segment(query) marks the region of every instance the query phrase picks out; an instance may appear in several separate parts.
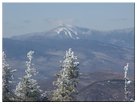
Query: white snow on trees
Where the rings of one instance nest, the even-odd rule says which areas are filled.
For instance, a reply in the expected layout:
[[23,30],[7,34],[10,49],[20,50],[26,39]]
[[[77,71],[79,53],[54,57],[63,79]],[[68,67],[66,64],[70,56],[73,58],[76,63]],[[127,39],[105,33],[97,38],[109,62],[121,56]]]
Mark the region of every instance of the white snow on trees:
[[128,84],[129,86],[131,82],[127,76],[129,67],[129,63],[127,63],[125,67],[124,65],[124,81],[125,79],[124,89],[125,101],[132,101],[134,99],[130,98],[129,97],[130,90],[129,92],[128,88]]
[[3,53],[2,56],[3,54],[2,61],[2,83],[3,93],[2,91],[3,95],[3,101],[12,101],[13,99],[13,92],[11,87],[13,82],[13,72],[17,70],[13,69],[15,70],[11,69],[11,68],[7,62],[6,59],[6,55],[3,51]]
[[37,74],[37,72],[35,68],[34,67],[34,63],[33,65],[32,60],[33,56],[32,56],[34,53],[34,51],[31,51],[27,53],[28,62],[27,60],[26,62],[26,66],[27,68],[25,70],[25,74],[23,78],[21,80],[16,87],[15,93],[18,98],[17,99],[17,100],[22,101],[40,101],[41,93],[41,91],[36,80],[35,81],[32,77]]
[[53,84],[57,87],[57,89],[53,91],[53,95],[52,100],[55,101],[73,101],[75,99],[74,96],[77,92],[77,79],[79,75],[79,70],[78,68],[79,62],[75,61],[78,59],[76,58],[78,57],[74,56],[74,52],[71,49],[71,48],[67,51],[66,52],[66,56],[65,54],[64,61],[62,63],[60,72],[57,75],[57,82],[56,80]]

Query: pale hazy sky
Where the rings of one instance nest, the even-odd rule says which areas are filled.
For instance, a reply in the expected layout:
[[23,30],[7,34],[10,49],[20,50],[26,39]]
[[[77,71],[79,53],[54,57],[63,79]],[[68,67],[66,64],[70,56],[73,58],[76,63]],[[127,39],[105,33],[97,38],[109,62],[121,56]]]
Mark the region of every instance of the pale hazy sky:
[[15,35],[19,35],[27,33],[47,31],[53,28],[62,23],[73,25],[90,28],[90,29],[103,30],[112,30],[117,29],[130,28],[134,27],[134,3],[99,3],[101,4],[95,3],[53,3],[55,4],[47,3],[3,3],[3,37],[7,37]]

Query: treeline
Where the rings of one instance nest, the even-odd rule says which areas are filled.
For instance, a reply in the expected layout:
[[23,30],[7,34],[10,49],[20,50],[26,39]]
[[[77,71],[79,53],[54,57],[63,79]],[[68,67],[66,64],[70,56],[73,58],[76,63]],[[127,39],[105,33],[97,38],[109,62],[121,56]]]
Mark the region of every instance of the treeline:
[[[22,77],[13,90],[12,85],[14,81],[14,77],[13,75],[16,70],[12,69],[9,65],[6,60],[6,55],[3,51],[2,64],[2,95],[2,100],[5,102],[43,102],[58,101],[62,102],[63,101],[77,101],[76,96],[78,94],[77,87],[79,75],[79,67],[78,69],[79,62],[77,62],[77,58],[74,54],[74,53],[70,48],[66,53],[62,62],[61,60],[61,69],[56,75],[57,80],[53,82],[54,89],[51,91],[45,91],[41,90],[39,84],[38,86],[37,80],[34,79],[34,76],[36,76],[38,72],[34,66],[33,61],[33,57],[34,51],[29,51],[27,54],[26,69],[24,69],[25,73],[24,77],[23,75]],[[125,65],[124,68],[124,77],[125,83],[123,87],[124,91],[124,101],[134,101],[134,99],[133,98],[129,98],[129,94],[132,93],[128,90],[128,86],[129,86],[131,82],[127,76],[129,64],[127,63],[126,67]]]
[[19,83],[17,84],[15,89],[11,89],[13,88],[11,87],[14,81],[13,73],[17,70],[12,69],[9,65],[6,60],[6,55],[3,51],[3,59],[2,68],[3,66],[2,75],[2,88],[3,94],[2,98],[4,102],[33,102],[60,101],[74,101],[76,100],[75,96],[77,93],[77,86],[79,74],[79,67],[78,69],[79,62],[77,62],[77,58],[74,54],[74,53],[70,48],[66,53],[64,57],[64,59],[61,63],[61,69],[56,75],[57,79],[53,83],[53,84],[55,87],[55,89],[51,91],[45,91],[41,90],[39,84],[38,86],[37,80],[34,79],[34,76],[37,75],[37,71],[33,63],[33,57],[34,51],[30,51],[27,53],[27,57],[28,59],[26,62],[26,69],[24,69],[25,73],[25,75],[21,78]]

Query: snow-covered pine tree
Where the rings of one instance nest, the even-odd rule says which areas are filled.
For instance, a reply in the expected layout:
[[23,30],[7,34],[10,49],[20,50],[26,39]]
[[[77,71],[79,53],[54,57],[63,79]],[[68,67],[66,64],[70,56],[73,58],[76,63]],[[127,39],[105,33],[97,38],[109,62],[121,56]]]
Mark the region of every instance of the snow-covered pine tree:
[[3,101],[13,101],[14,97],[13,92],[11,86],[13,85],[11,85],[13,82],[13,73],[15,70],[16,69],[13,70],[9,65],[6,60],[6,55],[3,51],[2,56],[3,54],[2,61],[2,69],[3,67],[2,72],[2,87],[3,91],[2,89],[3,93],[2,91],[3,95]]
[[66,52],[66,56],[65,54],[64,61],[62,63],[61,68],[62,68],[58,74],[57,75],[57,81],[53,82],[53,83],[57,88],[57,89],[53,91],[52,97],[52,101],[72,101],[77,100],[74,97],[74,96],[77,92],[77,87],[79,72],[79,67],[78,69],[79,62],[75,61],[78,59],[76,58],[78,57],[74,56],[74,52],[71,49],[71,48],[67,51]]
[[37,72],[35,68],[34,67],[34,63],[33,65],[32,60],[33,56],[32,56],[34,53],[34,51],[29,51],[27,54],[27,58],[30,60],[26,61],[26,67],[28,68],[26,68],[24,77],[23,77],[16,87],[15,92],[15,93],[17,97],[17,101],[40,101],[41,99],[41,91],[36,80],[35,81],[32,77],[37,74]]
[[129,80],[128,76],[127,78],[129,64],[128,62],[125,67],[124,65],[124,78],[125,82],[124,87],[124,92],[125,98],[124,96],[125,99],[123,100],[127,101],[131,101],[132,99],[133,98],[129,98],[129,95],[130,91],[128,89],[129,84],[130,86],[131,80]]

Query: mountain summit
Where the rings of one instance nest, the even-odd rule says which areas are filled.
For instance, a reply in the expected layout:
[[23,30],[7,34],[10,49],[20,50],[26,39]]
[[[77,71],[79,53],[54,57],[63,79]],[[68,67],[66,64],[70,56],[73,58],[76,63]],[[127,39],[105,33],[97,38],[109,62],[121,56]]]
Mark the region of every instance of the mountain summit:
[[67,38],[74,39],[79,39],[78,34],[76,27],[69,25],[62,24],[62,25],[58,27],[54,30],[58,35],[63,35],[61,36],[65,35]]
[[94,30],[91,30],[89,29],[76,26],[69,25],[65,24],[62,24],[57,27],[48,31],[44,32],[42,32],[30,33],[18,36],[11,37],[13,38],[11,39],[24,40],[31,40],[33,37],[33,40],[42,39],[42,40],[45,39],[69,39],[73,40],[84,39],[88,37],[88,35],[92,35],[90,34],[94,33]]

